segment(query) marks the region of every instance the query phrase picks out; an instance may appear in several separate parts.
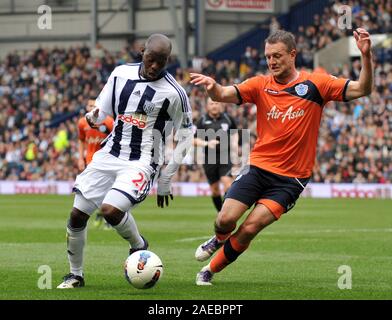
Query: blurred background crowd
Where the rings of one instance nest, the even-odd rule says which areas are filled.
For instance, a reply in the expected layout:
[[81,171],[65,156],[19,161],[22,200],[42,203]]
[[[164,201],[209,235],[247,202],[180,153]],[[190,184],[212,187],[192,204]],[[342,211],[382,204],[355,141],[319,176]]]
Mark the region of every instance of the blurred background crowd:
[[[73,180],[78,173],[77,165],[78,155],[77,120],[84,114],[87,100],[98,95],[113,69],[118,65],[130,62],[140,61],[140,43],[134,42],[119,52],[114,53],[98,44],[93,51],[87,47],[55,48],[42,48],[27,52],[13,52],[0,62],[0,180]],[[375,90],[371,95],[348,103],[328,103],[325,107],[319,135],[318,155],[312,178],[312,182],[392,183],[392,45],[375,50]],[[174,71],[177,81],[187,90],[193,110],[193,116],[195,123],[205,111],[206,95],[202,89],[189,84],[189,72],[194,71],[212,76],[223,85],[238,83],[249,77],[260,73],[265,74],[267,69],[262,46],[258,48],[248,47],[239,61],[212,61],[205,58],[196,58],[191,61],[188,69],[178,69]],[[299,69],[311,70],[315,51],[344,36],[353,34],[351,29],[344,32],[337,28],[337,6],[331,6],[321,15],[315,15],[313,25],[306,28],[300,26],[296,34],[298,54],[297,65]],[[361,26],[373,33],[392,33],[391,17],[392,0],[375,0],[372,4],[367,1],[348,1],[353,10],[353,27]],[[246,104],[241,106],[226,105],[226,111],[236,120],[238,129],[249,129],[252,143],[256,140],[256,106]],[[201,165],[183,164],[175,180],[197,182],[206,181]],[[336,76],[357,80],[360,69],[360,60],[355,60],[348,64],[337,68],[331,72]],[[280,27],[276,19],[271,19],[270,32]],[[324,72],[321,67],[317,72]]]

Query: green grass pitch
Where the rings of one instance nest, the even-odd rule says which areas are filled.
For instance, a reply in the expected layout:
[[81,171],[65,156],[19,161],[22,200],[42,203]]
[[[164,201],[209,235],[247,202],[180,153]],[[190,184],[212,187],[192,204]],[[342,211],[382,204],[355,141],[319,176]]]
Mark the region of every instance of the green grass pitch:
[[[164,264],[164,274],[157,286],[147,290],[136,290],[127,283],[123,275],[123,263],[127,256],[127,244],[112,230],[107,231],[93,228],[90,220],[85,258],[85,271],[86,287],[73,290],[55,290],[64,274],[68,272],[68,263],[66,257],[65,226],[73,201],[73,196],[19,196],[0,196],[0,299],[117,299],[170,300],[181,299],[202,300],[219,299],[233,300],[250,299],[254,300],[273,299],[392,299],[392,200],[346,199],[300,199],[292,211],[258,235],[249,248],[237,261],[215,276],[213,287],[197,287],[194,283],[195,275],[204,264],[194,260],[194,252],[197,246],[212,234],[212,227],[215,214],[211,200],[207,197],[191,198],[176,197],[167,209],[156,208],[155,197],[150,197],[133,212],[142,234],[148,238],[151,250],[160,256]],[[42,265],[49,265],[52,271],[52,289],[40,290],[37,285],[40,275],[38,268]],[[347,264],[352,270],[352,289],[341,290],[338,286],[339,275],[338,267]]]

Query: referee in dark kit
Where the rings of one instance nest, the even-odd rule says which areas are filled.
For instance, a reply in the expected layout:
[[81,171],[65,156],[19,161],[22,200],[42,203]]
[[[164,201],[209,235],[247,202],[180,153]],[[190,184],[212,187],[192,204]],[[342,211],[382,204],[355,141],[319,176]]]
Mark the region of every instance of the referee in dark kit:
[[232,168],[230,153],[237,154],[238,148],[238,137],[237,128],[234,118],[224,112],[224,104],[214,101],[210,98],[208,98],[206,106],[206,112],[195,125],[197,130],[195,134],[194,145],[204,147],[204,161],[203,168],[211,190],[213,203],[218,212],[221,210],[223,202],[220,186],[222,182],[224,194],[228,190],[233,180],[231,172]]

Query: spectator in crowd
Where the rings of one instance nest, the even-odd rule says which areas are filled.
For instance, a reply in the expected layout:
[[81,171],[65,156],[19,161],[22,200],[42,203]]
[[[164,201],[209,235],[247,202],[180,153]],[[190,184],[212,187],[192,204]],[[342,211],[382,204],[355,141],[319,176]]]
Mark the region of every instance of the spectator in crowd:
[[[111,53],[99,43],[92,51],[86,46],[63,48],[55,47],[51,49],[43,48],[19,53],[13,51],[0,62],[0,180],[74,180],[78,172],[77,131],[77,120],[84,107],[84,96],[97,96],[114,67],[125,62],[136,62],[141,59],[138,54],[140,43],[134,41],[119,52]],[[313,173],[313,182],[347,182],[360,181],[386,183],[392,183],[392,44],[387,40],[375,53],[375,89],[371,96],[347,103],[329,103],[325,108],[319,136],[319,157]],[[244,79],[259,72],[265,72],[265,60],[260,54],[260,49],[248,46],[239,61],[223,61],[215,62],[206,58],[197,57],[192,65],[194,69],[176,71],[176,80],[187,90],[193,110],[195,123],[205,113],[205,92],[189,84],[189,71],[196,71],[213,77],[223,84],[240,82]],[[299,26],[296,36],[298,46],[297,67],[312,68],[314,53],[329,43],[347,35],[346,31],[336,28],[340,14],[339,8],[343,3],[335,2],[333,6],[328,7],[319,15],[314,17],[313,26]],[[392,33],[391,13],[392,0],[376,0],[372,3],[364,0],[350,0],[344,3],[352,8],[353,28],[366,25],[372,33]],[[228,105],[227,113],[234,118],[239,129],[249,129],[251,133],[256,132],[256,115],[254,106],[247,105],[237,109]],[[184,164],[176,176],[176,181],[207,181],[201,165]],[[359,61],[334,69],[334,75],[357,80]],[[58,142],[59,131],[63,137]],[[341,168],[336,172],[335,167]]]

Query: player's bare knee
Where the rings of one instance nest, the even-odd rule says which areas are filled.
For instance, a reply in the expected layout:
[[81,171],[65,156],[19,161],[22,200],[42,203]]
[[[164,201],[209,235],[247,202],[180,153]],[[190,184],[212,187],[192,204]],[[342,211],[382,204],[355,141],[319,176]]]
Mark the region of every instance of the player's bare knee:
[[89,215],[81,211],[74,207],[71,212],[70,215],[69,223],[70,227],[75,228],[81,228],[85,227],[89,218]]
[[118,225],[121,221],[125,213],[114,207],[108,204],[102,204],[101,208],[100,209],[102,214],[104,218],[109,224],[113,226]]
[[234,229],[236,224],[236,222],[230,215],[226,214],[225,214],[221,211],[217,216],[215,225],[219,228],[227,230],[230,229]]

